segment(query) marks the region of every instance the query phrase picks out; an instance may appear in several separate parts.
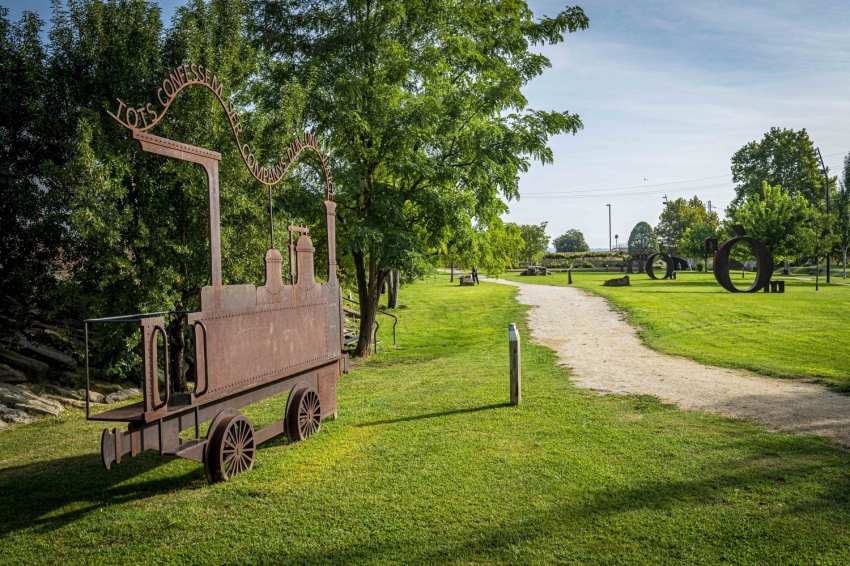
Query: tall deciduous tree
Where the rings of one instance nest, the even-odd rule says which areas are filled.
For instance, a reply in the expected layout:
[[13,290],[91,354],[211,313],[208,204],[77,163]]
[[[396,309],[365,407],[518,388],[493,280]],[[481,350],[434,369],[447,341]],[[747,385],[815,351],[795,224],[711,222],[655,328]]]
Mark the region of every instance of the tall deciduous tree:
[[850,154],[844,157],[844,163],[842,173],[840,180],[840,188],[837,192],[833,210],[834,217],[833,230],[835,236],[836,244],[843,253],[843,278],[847,277],[847,252],[850,247]]
[[745,228],[748,236],[757,238],[766,244],[775,257],[787,257],[795,256],[815,248],[816,235],[813,230],[811,220],[813,212],[804,196],[800,195],[793,197],[778,186],[771,186],[765,180],[761,192],[750,195],[744,203],[737,209],[734,220]]
[[703,257],[705,268],[708,269],[707,256],[704,245],[706,239],[713,238],[721,238],[721,232],[717,226],[710,223],[702,222],[698,222],[688,227],[682,237],[679,248],[681,253],[686,257],[693,258]]
[[577,116],[568,113],[529,110],[521,88],[551,65],[546,57],[532,51],[532,45],[562,42],[565,33],[588,27],[588,19],[580,8],[568,8],[556,16],[535,20],[525,1],[481,3],[469,0],[370,1],[338,0],[253,0],[253,21],[255,42],[278,60],[268,76],[279,83],[295,79],[309,88],[303,123],[328,143],[337,187],[340,252],[352,255],[362,312],[360,337],[355,354],[371,355],[371,334],[381,286],[393,269],[408,270],[452,238],[458,226],[471,221],[485,225],[507,209],[502,199],[518,196],[518,174],[528,169],[532,159],[548,164],[553,156],[546,143],[551,135],[577,132],[582,126]]
[[49,55],[40,38],[43,22],[35,15],[27,11],[16,25],[7,20],[8,9],[0,7],[0,100],[0,174],[0,345],[10,343],[31,318],[31,307],[46,300],[55,286],[54,272],[63,259],[66,265],[72,259],[68,252],[66,202],[65,193],[50,172],[67,162],[71,145],[65,135],[61,100],[56,100],[59,93],[49,67]]
[[471,267],[476,266],[479,272],[490,277],[497,277],[504,273],[507,268],[514,264],[519,253],[525,246],[519,226],[513,223],[504,223],[498,219],[485,228],[481,227],[475,230],[472,240],[473,244],[464,260],[464,267]]
[[583,233],[579,230],[575,229],[571,229],[566,231],[563,235],[557,237],[553,240],[553,244],[557,252],[581,252],[590,251],[590,247],[586,242]]
[[632,255],[641,254],[652,254],[658,252],[658,242],[654,231],[650,225],[644,221],[640,221],[631,231],[628,242],[628,253]]
[[543,222],[538,225],[528,224],[520,225],[519,227],[522,239],[524,243],[521,254],[522,259],[529,262],[535,262],[542,258],[547,251],[550,239],[545,233],[547,222]]
[[748,143],[732,156],[732,168],[733,182],[739,183],[735,188],[736,195],[727,210],[727,217],[734,217],[734,211],[753,195],[761,195],[765,182],[771,186],[778,186],[793,196],[801,195],[811,204],[819,203],[825,196],[823,192],[823,177],[818,172],[819,164],[816,151],[805,129],[798,131],[788,129],[773,128],[763,136],[762,140]]
[[675,254],[681,253],[680,244],[685,231],[691,226],[698,223],[706,224],[716,228],[719,224],[719,218],[715,212],[709,212],[703,203],[698,197],[694,196],[691,200],[680,198],[670,201],[660,215],[659,222],[655,229],[661,247],[664,251]]

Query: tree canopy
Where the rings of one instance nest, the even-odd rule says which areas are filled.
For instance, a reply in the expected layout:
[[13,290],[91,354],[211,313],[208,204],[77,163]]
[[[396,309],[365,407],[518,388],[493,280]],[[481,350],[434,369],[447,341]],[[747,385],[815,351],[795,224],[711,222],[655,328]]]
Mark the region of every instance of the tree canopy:
[[840,182],[840,187],[837,192],[835,201],[832,209],[834,217],[833,229],[836,245],[843,254],[843,275],[846,279],[847,263],[847,252],[850,247],[850,155],[845,155],[844,162]]
[[696,222],[687,228],[682,237],[679,248],[681,254],[686,257],[693,258],[703,257],[705,253],[704,243],[706,239],[713,238],[722,239],[722,231],[715,225],[711,223],[701,222]]
[[369,355],[371,330],[382,284],[392,269],[405,270],[427,258],[471,222],[486,227],[507,209],[504,201],[518,197],[518,175],[528,169],[532,160],[549,163],[553,154],[546,144],[551,135],[577,132],[582,126],[578,116],[565,111],[530,110],[521,89],[551,65],[546,57],[532,50],[533,45],[561,43],[565,33],[587,28],[589,20],[579,7],[567,8],[555,16],[536,19],[525,2],[423,1],[356,2],[328,0],[306,3],[293,0],[255,0],[251,3],[253,42],[273,58],[264,77],[270,83],[262,105],[270,108],[283,99],[276,85],[294,81],[306,87],[302,121],[328,144],[337,187],[340,251],[351,256],[363,313],[357,354]]
[[590,248],[586,242],[583,234],[580,230],[574,229],[570,229],[560,236],[556,237],[553,241],[553,244],[557,252],[579,252],[590,251]]
[[521,254],[522,259],[529,262],[535,262],[542,258],[548,249],[550,239],[545,233],[547,222],[543,222],[538,225],[528,224],[520,225],[519,227],[522,239],[524,243]]
[[650,225],[644,221],[640,221],[631,231],[628,242],[628,253],[632,255],[641,254],[652,254],[658,252],[658,241],[654,231]]
[[497,277],[504,273],[506,269],[517,263],[518,254],[525,246],[519,226],[513,223],[503,223],[499,221],[494,221],[485,229],[476,230],[474,236],[474,247],[466,263],[468,267],[476,266],[479,272],[490,277]]
[[662,250],[677,255],[681,253],[680,244],[685,231],[691,226],[698,223],[706,224],[715,228],[720,225],[718,215],[714,212],[709,212],[703,203],[698,197],[694,196],[691,200],[680,198],[670,201],[661,213],[658,224],[655,229]]
[[805,129],[798,131],[773,127],[761,140],[748,143],[735,153],[732,158],[732,170],[733,182],[739,183],[735,188],[735,197],[727,209],[727,217],[734,217],[734,211],[753,195],[761,195],[765,182],[771,186],[779,186],[793,196],[801,195],[811,204],[819,203],[825,197],[823,193],[823,176],[818,172],[819,164],[816,151]]
[[4,102],[0,106],[0,160],[4,165],[0,170],[0,298],[0,346],[9,343],[30,320],[32,306],[50,307],[48,299],[55,289],[54,271],[67,265],[72,258],[62,252],[67,249],[67,197],[50,172],[68,159],[70,144],[63,134],[66,123],[56,116],[63,116],[62,101],[56,99],[52,75],[48,66],[49,54],[40,38],[43,22],[34,14],[25,12],[20,22],[13,24],[7,20],[8,10],[0,6],[0,96]]
[[806,199],[801,195],[793,197],[778,186],[771,186],[765,180],[760,194],[750,195],[744,204],[737,209],[734,220],[745,228],[748,236],[757,238],[766,244],[775,257],[788,257],[798,255],[813,248],[814,235],[811,222],[812,212]]

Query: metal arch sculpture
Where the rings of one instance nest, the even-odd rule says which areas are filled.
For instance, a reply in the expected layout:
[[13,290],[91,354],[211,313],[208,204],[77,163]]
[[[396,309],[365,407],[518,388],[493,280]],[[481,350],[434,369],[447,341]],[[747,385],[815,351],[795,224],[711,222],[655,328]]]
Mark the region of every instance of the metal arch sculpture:
[[[774,264],[772,253],[763,242],[755,238],[746,236],[746,232],[742,225],[734,225],[733,228],[738,236],[727,241],[718,247],[716,238],[705,239],[704,246],[706,253],[714,252],[714,275],[718,283],[726,290],[732,292],[744,292],[751,293],[760,291],[769,285],[773,274]],[[730,254],[733,247],[740,242],[748,243],[753,249],[757,263],[757,271],[755,281],[748,289],[740,289],[735,287],[731,280],[728,263]]]
[[[307,134],[295,141],[272,169],[260,167],[247,144],[240,144],[239,151],[252,176],[269,188],[271,248],[265,254],[266,284],[222,285],[218,165],[220,153],[145,133],[160,121],[176,96],[186,86],[197,83],[213,91],[227,113],[238,145],[242,128],[232,104],[223,98],[221,83],[203,67],[182,65],[170,74],[157,94],[163,109],[155,111],[150,104],[134,109],[121,102],[113,118],[131,131],[143,151],[203,166],[208,176],[210,283],[200,291],[200,310],[127,315],[85,321],[86,384],[86,419],[128,423],[128,431],[104,429],[101,440],[102,461],[107,470],[127,453],[133,456],[147,450],[203,462],[209,482],[223,481],[252,468],[257,445],[285,432],[292,441],[305,439],[320,429],[322,418],[337,414],[336,383],[341,373],[348,373],[348,358],[344,351],[342,294],[337,281],[335,246],[335,207],[332,180],[316,137]],[[314,279],[314,248],[306,227],[289,226],[290,236],[300,234],[296,245],[289,244],[291,284],[284,284],[282,273],[283,255],[275,248],[271,190],[280,181],[301,152],[308,147],[320,156],[327,188],[326,213],[328,248],[328,281],[322,284]],[[89,352],[88,328],[91,323],[136,323],[141,331],[143,401],[92,415],[90,411]],[[195,333],[194,348],[196,374],[194,392],[171,394],[167,317],[184,314]],[[238,409],[288,391],[289,397],[282,419],[258,431]],[[200,438],[200,424],[212,421],[207,437]],[[195,428],[194,440],[180,438],[182,431]],[[159,363],[164,359],[164,384],[160,384]]]
[[639,273],[643,272],[642,268],[646,260],[647,256],[646,254],[633,254],[627,261],[627,273],[634,273],[634,269],[633,264],[637,264]]
[[660,279],[667,279],[673,277],[674,267],[674,260],[670,254],[660,253],[655,253],[648,257],[645,263],[645,270],[648,276],[652,279],[658,279],[654,272],[653,264],[656,258],[660,257],[664,259],[666,266],[665,275]]

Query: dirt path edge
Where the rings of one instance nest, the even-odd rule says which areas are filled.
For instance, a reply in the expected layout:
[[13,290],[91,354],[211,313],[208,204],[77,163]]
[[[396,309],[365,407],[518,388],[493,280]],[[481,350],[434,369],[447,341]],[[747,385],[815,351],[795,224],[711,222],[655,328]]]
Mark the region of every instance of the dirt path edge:
[[770,429],[826,436],[841,448],[850,449],[850,397],[836,393],[817,383],[766,377],[748,371],[715,367],[656,351],[643,344],[635,329],[602,297],[574,288],[498,280],[497,283],[513,285],[519,288],[518,301],[532,307],[528,315],[528,324],[535,341],[553,349],[563,363],[572,369],[572,379],[578,385],[604,394],[647,394],[684,409],[697,410],[760,422]]

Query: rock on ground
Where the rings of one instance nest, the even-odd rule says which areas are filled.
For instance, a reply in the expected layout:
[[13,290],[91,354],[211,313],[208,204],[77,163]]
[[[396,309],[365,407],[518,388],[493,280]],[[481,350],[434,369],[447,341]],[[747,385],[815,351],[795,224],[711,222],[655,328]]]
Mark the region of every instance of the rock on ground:
[[0,430],[3,430],[7,428],[8,426],[6,422],[1,419],[0,420]]
[[[93,390],[89,390],[89,398],[92,403],[105,403],[105,397],[103,394]],[[78,392],[84,401],[86,397],[86,390],[81,388]]]
[[125,400],[134,397],[142,396],[143,394],[141,390],[134,388],[128,389],[123,389],[117,392],[107,395],[104,400],[105,403],[109,404]]
[[85,409],[86,405],[85,401],[58,395],[47,394],[42,396],[44,398],[56,401],[61,404],[71,406],[76,408]]
[[49,391],[53,394],[72,399],[82,400],[84,397],[80,396],[78,392],[72,390],[58,385],[52,384],[43,385],[44,389]]
[[112,393],[116,393],[124,389],[129,388],[124,386],[126,384],[121,384],[92,379],[90,381],[90,386],[91,390],[96,391],[105,395],[108,395]]
[[0,362],[12,367],[22,372],[31,378],[40,379],[44,377],[49,370],[49,366],[45,363],[17,353],[12,351],[0,348]]
[[33,344],[23,337],[18,342],[24,348],[22,353],[30,357],[35,358],[61,371],[74,371],[77,366],[76,360],[65,354],[50,348],[40,345]]
[[57,416],[63,411],[62,405],[56,401],[41,397],[23,388],[11,384],[0,383],[0,402],[11,407],[33,413]]
[[28,424],[34,421],[35,419],[22,410],[9,408],[4,405],[0,404],[0,416],[4,421],[17,424]]
[[15,385],[28,382],[27,376],[22,372],[3,363],[0,363],[0,382],[13,384]]

